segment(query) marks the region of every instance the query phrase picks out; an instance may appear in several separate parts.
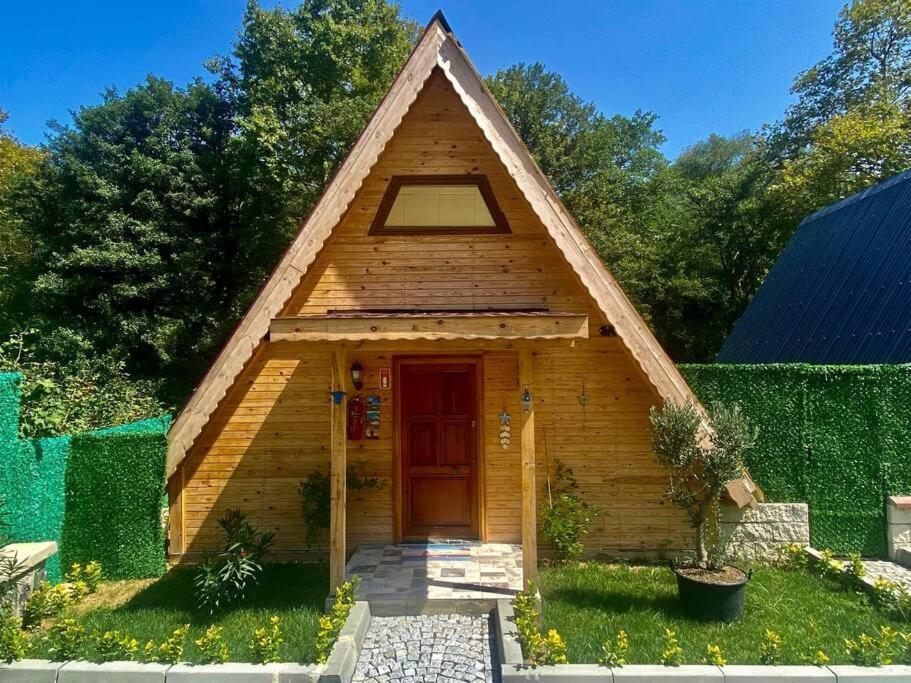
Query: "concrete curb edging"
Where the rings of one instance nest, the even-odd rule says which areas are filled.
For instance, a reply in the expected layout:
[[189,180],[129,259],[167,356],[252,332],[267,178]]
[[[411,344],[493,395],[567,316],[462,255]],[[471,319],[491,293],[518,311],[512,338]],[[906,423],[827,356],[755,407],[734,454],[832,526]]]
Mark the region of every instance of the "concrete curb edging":
[[53,662],[45,660],[22,660],[8,664],[0,664],[0,683],[217,683],[223,681],[227,683],[316,683],[320,680],[321,666],[312,664],[278,663],[265,665],[231,662],[223,664],[205,665],[180,664],[172,665],[126,661],[116,661],[99,664],[85,661]]
[[670,683],[801,683],[806,679],[815,682],[840,683],[908,683],[911,679],[911,665],[894,665],[876,668],[838,665],[824,667],[800,666],[727,665],[723,667],[711,665],[685,665],[677,667],[667,667],[660,665],[630,665],[614,668],[591,664],[565,664],[534,667],[524,663],[514,621],[514,614],[510,600],[498,600],[494,620],[501,672],[501,683],[515,683],[521,681],[541,681],[547,683],[571,683],[576,680],[591,683],[648,683],[652,681],[666,681]]
[[370,605],[365,601],[356,601],[349,614],[330,653],[329,657],[319,679],[320,683],[350,683],[354,675],[355,669],[365,638],[371,618]]

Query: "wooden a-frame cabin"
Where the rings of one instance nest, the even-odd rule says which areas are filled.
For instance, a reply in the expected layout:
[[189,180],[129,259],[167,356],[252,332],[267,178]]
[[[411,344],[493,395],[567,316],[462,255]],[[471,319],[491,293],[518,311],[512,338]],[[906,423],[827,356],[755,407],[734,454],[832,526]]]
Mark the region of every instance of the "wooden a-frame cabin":
[[[432,20],[396,80],[259,295],[173,425],[169,435],[170,554],[187,558],[217,543],[217,518],[230,508],[244,509],[258,527],[275,531],[275,554],[288,557],[307,551],[297,484],[315,469],[331,474],[330,581],[334,587],[344,579],[346,554],[362,543],[387,543],[443,537],[521,544],[525,578],[533,577],[537,565],[536,510],[558,460],[573,469],[583,497],[601,511],[586,544],[595,552],[617,554],[690,546],[685,518],[664,499],[667,477],[650,453],[648,409],[664,400],[696,402],[690,389],[574,222],[491,95],[441,13]],[[381,479],[382,487],[346,495],[346,465]],[[740,506],[753,501],[750,481],[729,484],[730,495]]]

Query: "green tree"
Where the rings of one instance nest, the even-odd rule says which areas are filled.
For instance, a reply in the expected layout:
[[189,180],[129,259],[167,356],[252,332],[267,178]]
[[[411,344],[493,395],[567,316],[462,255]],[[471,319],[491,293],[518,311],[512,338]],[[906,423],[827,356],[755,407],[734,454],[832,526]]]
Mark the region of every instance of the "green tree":
[[249,0],[243,22],[243,30],[231,56],[210,61],[209,69],[219,76],[219,87],[229,94],[236,108],[238,129],[229,149],[233,174],[234,202],[238,223],[246,231],[241,237],[243,257],[232,277],[247,285],[230,317],[239,315],[298,227],[392,83],[417,38],[418,25],[401,17],[399,7],[384,0],[305,0],[294,9],[266,9]]
[[661,338],[675,358],[709,362],[760,284],[791,233],[792,222],[782,214],[768,190],[774,171],[767,161],[764,140],[759,136],[743,133],[732,137],[712,136],[684,150],[662,179],[662,191],[651,215],[659,254],[655,263],[657,284],[653,297],[653,320]]
[[15,209],[40,252],[28,319],[38,330],[34,359],[66,365],[72,360],[108,357],[122,360],[124,373],[158,383],[158,397],[170,404],[179,404],[264,278],[403,63],[415,35],[415,26],[399,16],[398,8],[383,0],[306,0],[294,10],[267,10],[250,1],[233,57],[216,60],[210,65],[218,77],[212,85],[197,79],[184,89],[155,76],[124,93],[108,91],[100,105],[80,108],[69,127],[57,127],[47,146],[47,155],[20,194]]
[[143,377],[179,378],[199,358],[208,353],[226,323],[220,313],[233,295],[233,285],[222,273],[233,224],[226,190],[230,182],[224,151],[234,126],[232,108],[214,89],[199,81],[182,90],[161,79],[153,78],[122,95],[108,90],[101,105],[82,108],[74,117],[73,127],[59,129],[49,142],[47,154],[17,207],[41,252],[42,269],[33,285],[35,325],[41,332],[37,338],[46,359],[63,362],[111,353],[125,361],[129,371]]
[[10,326],[20,312],[23,304],[20,300],[25,289],[21,284],[27,279],[24,275],[32,258],[32,249],[20,217],[14,209],[13,193],[23,178],[34,172],[41,158],[41,153],[39,149],[22,144],[10,133],[2,129],[9,115],[0,108],[0,330]]
[[784,150],[787,157],[795,156],[812,143],[813,131],[834,117],[843,115],[856,106],[877,98],[884,92],[891,92],[896,100],[906,105],[911,94],[911,0],[853,0],[841,10],[833,31],[834,44],[832,53],[796,78],[791,90],[799,99],[788,111],[782,126],[774,132],[775,151]]
[[659,148],[665,137],[655,128],[656,114],[640,111],[629,117],[619,116],[607,117],[573,93],[561,77],[538,64],[516,64],[487,79],[489,87],[541,168],[611,270],[641,309],[648,315],[654,291],[654,260],[657,255],[646,219],[655,196],[657,180],[667,163]]

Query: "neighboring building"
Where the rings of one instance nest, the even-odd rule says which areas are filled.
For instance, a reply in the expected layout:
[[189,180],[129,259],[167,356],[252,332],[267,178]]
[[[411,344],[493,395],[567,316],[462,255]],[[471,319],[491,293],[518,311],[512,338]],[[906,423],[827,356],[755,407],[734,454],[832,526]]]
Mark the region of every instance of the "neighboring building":
[[911,362],[911,170],[806,217],[716,356],[716,363],[892,364]]
[[[523,544],[526,577],[536,571],[536,505],[558,460],[573,469],[584,497],[601,511],[587,542],[593,551],[615,554],[692,546],[685,516],[664,498],[668,478],[651,454],[648,410],[665,399],[680,402],[695,400],[686,383],[586,240],[503,114],[441,15],[436,16],[263,290],[171,428],[168,462],[172,554],[193,554],[216,545],[218,517],[231,507],[244,509],[258,526],[274,530],[276,551],[289,557],[306,551],[297,483],[317,469],[331,474],[330,576],[334,585],[343,577],[345,554],[359,544],[445,537]],[[383,481],[382,488],[345,496],[345,470],[352,463]],[[741,505],[754,502],[751,483],[730,483],[728,492]]]

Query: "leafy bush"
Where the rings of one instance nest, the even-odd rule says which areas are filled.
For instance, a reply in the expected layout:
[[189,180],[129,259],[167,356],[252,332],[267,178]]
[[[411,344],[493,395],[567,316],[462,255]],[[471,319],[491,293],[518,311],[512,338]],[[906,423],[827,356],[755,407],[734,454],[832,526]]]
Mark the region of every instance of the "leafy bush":
[[355,598],[360,582],[360,577],[356,576],[337,587],[335,597],[329,613],[320,617],[319,622],[320,626],[316,639],[317,661],[321,663],[325,663],[337,638],[339,633],[355,603]]
[[85,594],[91,594],[96,592],[102,579],[102,567],[100,563],[93,560],[83,567],[80,563],[72,563],[70,570],[65,576],[66,581],[75,584],[80,584],[78,592]]
[[682,665],[685,662],[683,656],[684,652],[677,637],[676,632],[670,629],[666,629],[664,636],[664,646],[660,660],[663,665],[674,667]]
[[100,634],[93,634],[93,661],[101,663],[112,661],[134,661],[138,650],[138,640],[122,634],[116,630],[110,630]]
[[680,406],[667,401],[662,409],[652,408],[650,412],[652,427],[652,450],[659,463],[669,471],[670,485],[667,495],[672,502],[685,510],[695,534],[696,563],[698,567],[717,569],[723,564],[723,549],[718,531],[719,501],[726,484],[743,476],[743,456],[755,443],[755,435],[737,406],[730,410],[718,404],[713,406],[711,414],[713,429],[707,445],[701,433],[701,418],[691,404]]
[[215,559],[207,555],[201,565],[194,583],[198,607],[212,614],[243,601],[251,587],[257,584],[262,570],[262,558],[272,543],[275,535],[270,532],[258,532],[247,520],[246,514],[237,509],[231,509],[218,521],[221,531],[223,549]]
[[709,644],[703,661],[707,664],[712,664],[720,667],[726,665],[727,661],[724,656],[724,654],[719,645]]
[[776,632],[766,628],[764,639],[759,647],[759,660],[761,665],[774,665],[778,663],[781,648],[783,641],[780,635]]
[[[23,566],[13,554],[2,554],[0,558],[0,611],[2,611],[4,598],[12,591],[18,587],[22,578]],[[8,535],[9,525],[5,498],[0,495],[0,549],[11,542]]]
[[629,652],[629,643],[627,633],[623,630],[619,630],[614,641],[606,640],[602,645],[602,654],[598,661],[599,664],[612,667],[623,667],[626,663],[626,658]]
[[853,663],[858,666],[876,667],[892,663],[893,648],[899,636],[898,632],[886,626],[881,626],[879,636],[870,636],[863,632],[855,639],[845,639],[845,650]]
[[255,662],[265,664],[281,661],[280,652],[284,640],[281,628],[280,619],[277,615],[270,617],[270,624],[269,628],[259,628],[255,629],[250,646],[252,656]]
[[779,547],[777,551],[777,564],[782,567],[795,571],[802,571],[807,569],[808,565],[808,557],[805,546],[798,543],[790,543]]
[[[306,525],[305,540],[309,548],[317,547],[323,533],[329,529],[331,519],[331,503],[330,478],[327,473],[320,471],[313,471],[299,484],[298,491],[301,498],[301,510]],[[346,469],[346,485],[348,491],[379,489],[383,486],[380,478],[364,475],[355,465],[349,465]]]
[[550,629],[546,635],[542,635],[539,628],[540,614],[537,606],[536,589],[533,584],[529,584],[527,590],[516,593],[513,603],[518,636],[525,660],[536,666],[567,663],[566,650],[566,643],[555,629]]
[[7,663],[25,658],[29,649],[29,645],[22,628],[22,620],[6,608],[0,606],[0,662]]
[[40,438],[87,431],[147,418],[165,412],[162,404],[154,397],[154,386],[150,382],[136,381],[127,374],[123,360],[111,354],[72,358],[65,362],[44,359],[35,349],[40,334],[34,329],[28,329],[0,342],[0,372],[15,372],[22,375],[21,389],[22,397],[19,430],[21,438]]
[[46,619],[51,618],[61,613],[63,609],[76,601],[76,594],[71,583],[64,583],[53,585],[46,581],[42,581],[33,591],[23,606],[22,613],[24,628],[29,629],[37,627]]
[[183,657],[186,637],[189,631],[189,623],[176,629],[168,639],[156,648],[153,641],[148,641],[144,648],[145,660],[165,664],[177,664]]
[[87,635],[83,627],[77,624],[74,619],[68,618],[50,626],[45,637],[48,647],[49,654],[52,661],[64,661],[77,659],[87,640]]
[[582,556],[584,545],[581,540],[590,528],[597,511],[577,495],[578,485],[570,468],[557,460],[556,467],[556,487],[549,493],[548,498],[542,506],[539,518],[539,532],[554,550],[555,556],[559,561],[577,560]]
[[201,663],[208,664],[219,664],[227,661],[229,654],[227,646],[223,639],[222,628],[215,625],[208,627],[204,633],[195,643],[199,651],[200,659]]

